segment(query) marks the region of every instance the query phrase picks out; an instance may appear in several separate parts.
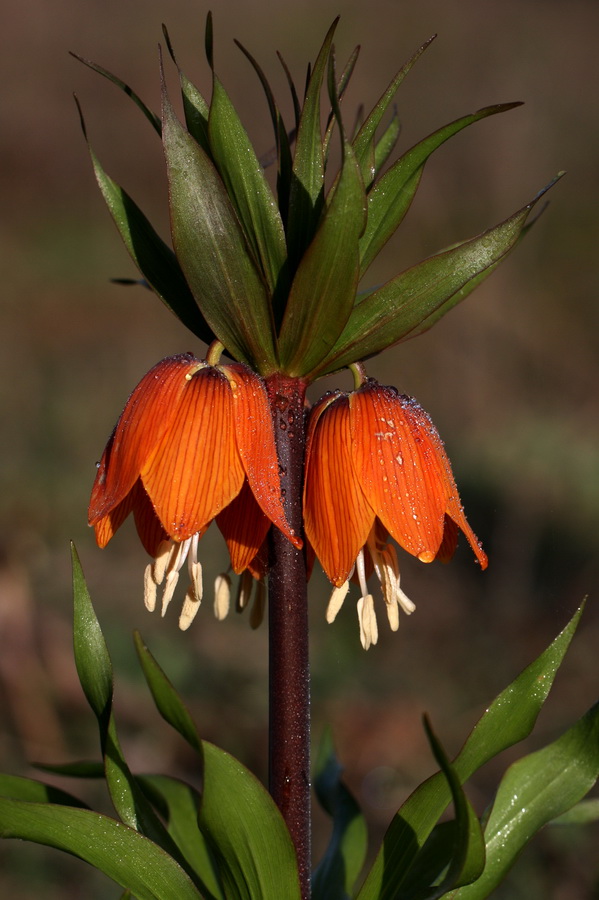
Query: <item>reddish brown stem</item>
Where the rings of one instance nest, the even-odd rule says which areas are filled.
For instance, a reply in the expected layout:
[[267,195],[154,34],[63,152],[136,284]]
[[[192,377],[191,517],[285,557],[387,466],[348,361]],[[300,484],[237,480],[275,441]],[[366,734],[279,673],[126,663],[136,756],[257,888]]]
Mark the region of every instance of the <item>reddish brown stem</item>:
[[[310,893],[310,711],[307,593],[307,578],[304,552],[297,549],[273,526],[270,540],[269,609],[269,789],[287,824],[297,852],[302,899],[308,900]],[[298,535],[302,535],[302,498],[305,440],[305,382],[278,374],[266,379],[273,417],[284,506],[288,520]]]

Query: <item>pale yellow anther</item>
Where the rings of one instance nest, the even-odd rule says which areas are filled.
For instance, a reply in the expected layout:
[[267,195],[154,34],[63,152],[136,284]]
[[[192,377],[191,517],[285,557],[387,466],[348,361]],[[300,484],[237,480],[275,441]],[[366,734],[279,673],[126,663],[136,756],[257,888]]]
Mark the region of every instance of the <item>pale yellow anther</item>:
[[187,630],[193,621],[200,607],[201,599],[196,596],[193,586],[190,586],[185,597],[179,619],[179,628],[183,631]]
[[372,645],[376,644],[378,640],[378,628],[374,608],[374,604],[372,595],[368,594],[358,600],[357,607],[360,629],[360,639],[363,647],[366,651]]
[[238,612],[243,611],[250,601],[253,584],[253,579],[249,571],[245,570],[241,574],[239,582],[236,600],[236,608]]
[[214,613],[216,618],[220,621],[224,620],[228,614],[230,607],[231,579],[225,572],[216,576],[214,587]]
[[330,625],[335,619],[342,606],[346,596],[349,591],[349,581],[345,581],[340,587],[335,587],[332,592],[326,611],[326,620]]
[[165,540],[160,543],[156,557],[152,566],[152,576],[155,584],[158,585],[162,584],[168,567],[171,556],[171,552],[173,549],[173,542]]
[[144,573],[144,603],[149,612],[153,612],[156,606],[157,596],[157,586],[153,577],[153,564],[149,563],[146,567]]

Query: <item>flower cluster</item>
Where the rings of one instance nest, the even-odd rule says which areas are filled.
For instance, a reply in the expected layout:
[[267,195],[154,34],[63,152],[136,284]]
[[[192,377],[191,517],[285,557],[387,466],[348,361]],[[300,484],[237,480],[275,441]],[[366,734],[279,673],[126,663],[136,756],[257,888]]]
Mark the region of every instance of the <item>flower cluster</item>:
[[[270,526],[278,527],[298,549],[303,543],[287,522],[280,485],[278,461],[267,394],[262,379],[242,364],[213,365],[187,354],[162,360],[146,375],[132,393],[102,455],[92,492],[88,517],[102,548],[132,511],[142,544],[154,560],[145,571],[144,592],[146,606],[153,611],[161,588],[163,615],[173,596],[181,568],[187,562],[190,580],[179,621],[181,629],[188,628],[203,596],[202,566],[198,559],[198,543],[214,518],[227,542],[233,572],[242,575],[241,606],[246,604],[252,576],[261,586],[267,571],[265,544]],[[362,644],[367,648],[378,636],[372,595],[367,588],[367,577],[374,572],[379,581],[391,629],[397,630],[399,608],[409,614],[415,607],[401,589],[397,553],[388,536],[421,561],[447,560],[453,555],[461,528],[483,569],[488,561],[466,520],[448,460],[439,437],[427,414],[410,398],[368,379],[356,391],[326,395],[311,409],[307,439],[303,503],[305,536],[334,587],[326,617],[333,622],[354,576],[361,590],[358,611]],[[226,615],[229,604],[226,576],[219,576],[215,593],[215,612],[220,619]],[[264,604],[264,590],[258,589],[256,621]]]

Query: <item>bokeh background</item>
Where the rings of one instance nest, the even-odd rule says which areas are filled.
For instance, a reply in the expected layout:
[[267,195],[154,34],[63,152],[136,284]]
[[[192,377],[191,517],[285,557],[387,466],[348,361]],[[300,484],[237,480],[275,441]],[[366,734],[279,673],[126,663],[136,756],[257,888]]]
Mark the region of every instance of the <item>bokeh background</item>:
[[[363,51],[345,109],[374,103],[400,64],[433,32],[440,35],[406,80],[398,96],[403,150],[440,125],[487,104],[523,99],[527,105],[471,127],[434,154],[409,217],[368,276],[376,283],[456,240],[467,238],[504,219],[527,201],[561,169],[568,171],[528,238],[479,291],[424,337],[388,351],[369,366],[370,373],[412,395],[430,412],[450,452],[467,512],[492,561],[483,575],[463,545],[450,566],[425,566],[402,557],[403,583],[418,612],[366,654],[360,648],[353,604],[348,602],[332,628],[323,622],[328,586],[319,574],[311,582],[314,740],[330,722],[350,784],[365,808],[375,840],[406,795],[435,768],[420,721],[426,711],[449,751],[455,753],[485,706],[557,633],[586,594],[591,598],[583,623],[532,738],[478,774],[470,796],[481,813],[509,760],[556,737],[597,699],[597,559],[599,524],[598,114],[597,109],[599,8],[595,0],[460,0],[296,1],[214,0],[217,66],[260,153],[272,145],[268,114],[258,83],[232,40],[239,37],[264,66],[284,110],[290,107],[274,50],[281,50],[299,85],[334,15],[342,13],[336,44],[341,59],[359,42]],[[126,187],[165,236],[169,233],[160,142],[128,98],[68,55],[69,49],[95,60],[128,81],[154,109],[160,105],[156,48],[166,21],[182,65],[207,96],[211,88],[203,51],[204,4],[182,0],[30,0],[12,8],[0,35],[1,103],[0,516],[0,765],[5,772],[29,773],[28,761],[65,761],[98,755],[95,727],[75,676],[71,650],[69,538],[78,546],[117,672],[117,705],[123,745],[134,770],[166,770],[194,779],[193,760],[153,711],[134,658],[130,632],[137,627],[194,711],[201,730],[264,777],[267,709],[266,628],[253,633],[239,616],[219,625],[211,616],[209,598],[189,633],[177,632],[175,609],[163,621],[143,609],[141,589],[145,557],[129,524],[104,553],[97,550],[84,516],[96,461],[131,388],[159,358],[183,350],[204,351],[149,292],[111,285],[110,278],[136,276],[95,185],[71,93],[80,97],[94,147],[110,174]],[[581,829],[549,828],[526,850],[497,898],[573,900],[597,896],[596,828]],[[36,847],[8,842],[0,847],[0,894],[21,900],[118,897],[118,888],[77,861]],[[217,530],[203,541],[207,583],[227,564]],[[316,853],[322,849],[325,822],[316,814]],[[96,787],[79,791],[108,811]]]

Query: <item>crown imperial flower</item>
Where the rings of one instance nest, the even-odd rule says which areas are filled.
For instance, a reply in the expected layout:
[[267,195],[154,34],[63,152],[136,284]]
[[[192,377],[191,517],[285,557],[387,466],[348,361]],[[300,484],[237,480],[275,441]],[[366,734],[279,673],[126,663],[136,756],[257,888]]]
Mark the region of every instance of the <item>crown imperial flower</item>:
[[[155,561],[147,567],[145,578],[145,599],[147,607],[154,608],[158,586],[164,584],[162,603],[163,615],[173,595],[181,568],[187,559],[191,582],[180,619],[181,628],[189,627],[202,598],[201,566],[197,558],[198,541],[216,517],[230,552],[232,567],[237,574],[251,567],[273,523],[299,548],[301,541],[287,523],[282,504],[272,420],[263,381],[243,364],[215,366],[187,354],[163,359],[147,373],[131,395],[103,453],[93,487],[89,509],[89,524],[94,526],[98,545],[103,548],[132,511],[142,544]],[[255,565],[252,573],[263,574],[262,565]]]
[[378,635],[372,597],[366,586],[367,575],[374,570],[381,584],[391,629],[397,630],[399,606],[408,614],[415,608],[401,589],[396,551],[387,540],[388,534],[405,550],[423,562],[448,561],[455,551],[459,529],[465,534],[482,568],[487,567],[487,558],[466,519],[448,458],[432,421],[415,400],[371,379],[349,395],[338,391],[322,398],[312,410],[307,440],[304,509],[306,535],[334,588],[326,618],[333,621],[348,591],[348,579],[354,573],[363,594],[358,605],[362,644],[366,647],[375,642]]

